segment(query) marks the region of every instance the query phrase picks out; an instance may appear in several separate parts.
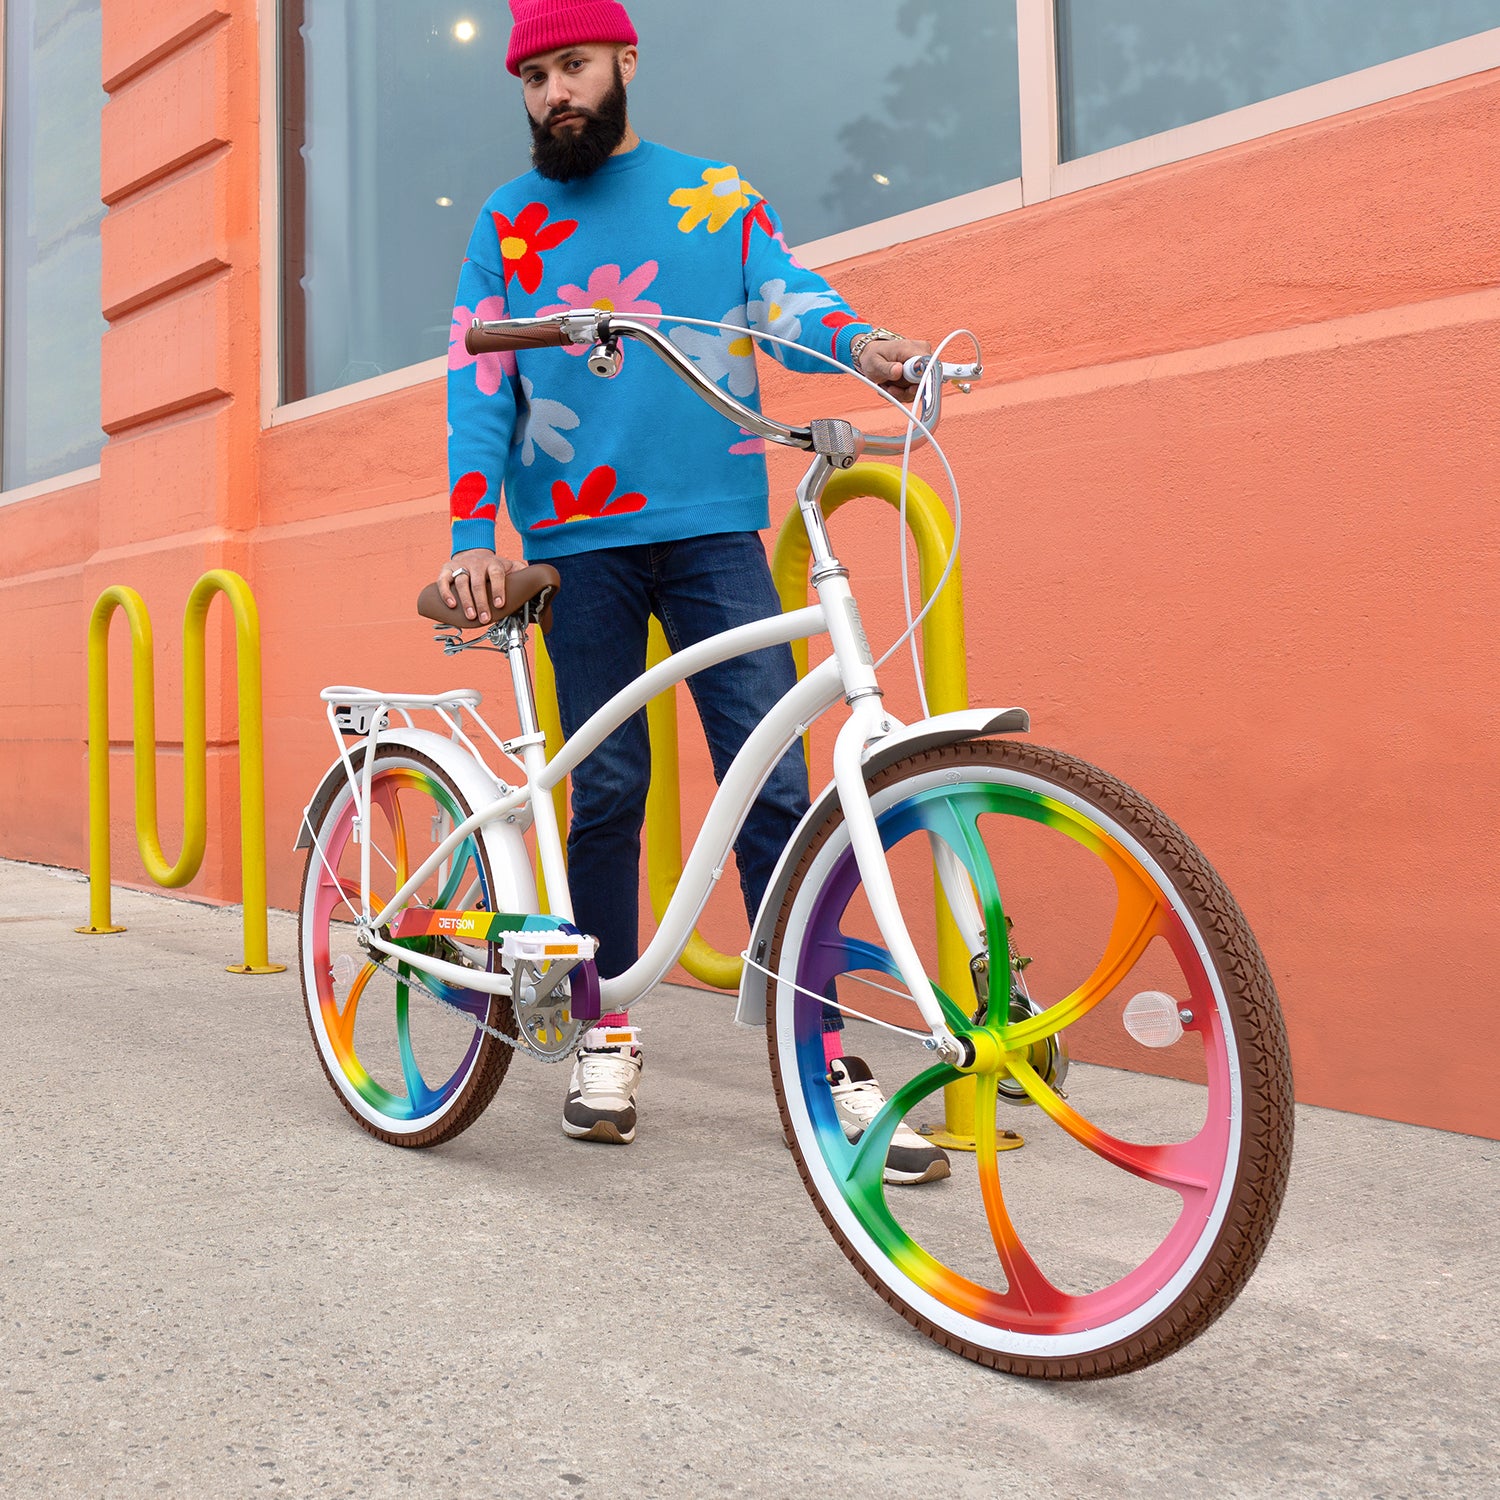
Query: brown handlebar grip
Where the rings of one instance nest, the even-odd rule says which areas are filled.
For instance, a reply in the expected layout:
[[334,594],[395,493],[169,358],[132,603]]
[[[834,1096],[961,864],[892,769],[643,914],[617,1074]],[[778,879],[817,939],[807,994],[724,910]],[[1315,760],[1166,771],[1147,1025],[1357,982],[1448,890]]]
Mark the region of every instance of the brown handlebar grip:
[[469,328],[465,336],[465,346],[469,354],[478,356],[485,353],[514,351],[531,348],[560,347],[570,343],[561,326],[555,325],[541,326],[505,333],[486,332],[476,323]]

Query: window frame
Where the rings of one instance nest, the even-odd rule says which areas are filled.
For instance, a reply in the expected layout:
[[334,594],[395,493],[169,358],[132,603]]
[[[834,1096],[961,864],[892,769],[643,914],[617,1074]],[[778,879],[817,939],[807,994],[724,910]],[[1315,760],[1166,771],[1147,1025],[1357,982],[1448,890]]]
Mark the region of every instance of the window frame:
[[[1065,195],[1373,105],[1500,66],[1500,27],[1381,63],[1068,161],[1059,161],[1059,90],[1055,43],[1056,11],[1054,0],[1017,0],[1019,10],[1045,11],[1050,50],[1049,97],[1046,103],[1054,129],[1050,163],[1037,162],[1027,202]],[[1027,122],[1023,108],[1022,133],[1024,150]]]
[[[800,260],[815,269],[918,240],[1170,164],[1191,159],[1500,67],[1500,27],[1392,60],[1067,162],[1061,162],[1055,0],[1016,0],[1021,177],[793,247]],[[285,297],[282,285],[282,103],[283,99],[282,0],[267,0],[259,6],[262,92],[262,428],[280,426],[441,378],[447,363],[442,356],[288,404],[280,400]]]

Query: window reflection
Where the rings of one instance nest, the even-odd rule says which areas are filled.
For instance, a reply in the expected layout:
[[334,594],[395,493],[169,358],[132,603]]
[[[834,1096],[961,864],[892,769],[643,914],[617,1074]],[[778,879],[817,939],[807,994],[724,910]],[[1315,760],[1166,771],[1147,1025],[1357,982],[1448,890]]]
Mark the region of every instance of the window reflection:
[[4,111],[3,431],[0,435],[0,485],[9,490],[95,463],[102,445],[99,398],[101,317],[100,189],[101,29],[99,0],[6,0],[3,11],[5,30]]
[[1015,5],[1008,0],[818,0],[816,32],[809,30],[809,0],[761,0],[754,6],[718,6],[706,8],[680,0],[632,0],[630,11],[642,38],[641,73],[632,92],[632,114],[643,135],[688,153],[733,162],[776,206],[794,246],[1018,177],[1020,168]]
[[1499,26],[1500,0],[1425,0],[1419,5],[1386,0],[1267,0],[1253,6],[1214,0],[1057,0],[1057,15],[1062,159],[1068,160],[1186,124]]
[[[360,0],[282,0],[284,256],[283,400],[295,400],[446,353],[452,287],[477,211],[492,189],[529,167],[529,140],[519,86],[503,68],[510,27],[503,7],[427,0],[378,7]],[[818,0],[816,37],[808,31],[809,0],[762,0],[754,7],[703,6],[700,0],[631,0],[630,13],[641,35],[641,70],[631,90],[632,120],[644,137],[692,154],[733,161],[778,208],[793,243],[805,242],[1019,176],[1015,9],[1009,0]]]

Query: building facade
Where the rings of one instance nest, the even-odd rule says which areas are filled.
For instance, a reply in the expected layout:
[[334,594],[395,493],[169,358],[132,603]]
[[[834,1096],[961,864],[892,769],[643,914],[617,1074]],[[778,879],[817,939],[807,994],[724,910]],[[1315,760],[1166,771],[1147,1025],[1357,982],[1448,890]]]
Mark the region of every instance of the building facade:
[[[1203,846],[1248,911],[1284,1000],[1303,1101],[1500,1136],[1500,1035],[1491,1023],[1500,878],[1485,850],[1500,813],[1493,623],[1500,598],[1495,502],[1500,483],[1500,0],[1246,8],[1214,0],[824,0],[815,47],[800,39],[805,6],[771,0],[741,15],[676,0],[636,0],[643,69],[631,105],[643,135],[737,164],[779,208],[794,245],[872,319],[930,337],[967,326],[983,341],[987,379],[949,407],[942,436],[963,487],[970,698],[1030,708],[1036,737],[1108,767],[1165,807]],[[411,605],[446,553],[444,382],[452,282],[479,201],[525,163],[520,99],[502,64],[510,16],[496,0],[413,0],[398,7],[332,0],[4,0],[3,386],[0,402],[0,855],[81,869],[87,864],[86,631],[93,600],[114,583],[138,589],[155,618],[163,844],[172,851],[181,828],[181,607],[207,569],[236,569],[256,592],[263,630],[270,900],[295,905],[297,816],[332,753],[317,694],[325,683],[367,679],[434,692],[475,678],[435,652]],[[231,902],[239,895],[233,633],[215,618],[209,660],[209,857],[188,894]],[[111,736],[116,879],[145,883],[134,849],[127,645],[116,628]],[[902,618],[893,519],[839,531],[870,600],[871,635],[892,640]],[[762,398],[773,415],[836,415],[855,399],[839,384],[767,370]],[[773,459],[773,522],[784,519],[795,463]],[[688,818],[709,794],[701,755],[686,786]],[[725,900],[708,933],[732,947],[737,915]]]

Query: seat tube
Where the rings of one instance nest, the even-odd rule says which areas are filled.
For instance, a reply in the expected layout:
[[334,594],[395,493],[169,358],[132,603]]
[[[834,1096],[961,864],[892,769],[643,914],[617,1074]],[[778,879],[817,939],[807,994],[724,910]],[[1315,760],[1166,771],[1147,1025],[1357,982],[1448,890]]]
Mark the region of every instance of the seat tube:
[[547,764],[545,735],[540,726],[529,662],[525,653],[526,632],[519,622],[511,621],[507,630],[505,650],[509,662],[520,732],[516,743],[527,775],[536,841],[551,914],[571,922],[573,914],[561,839],[552,793],[542,789],[541,780]]
[[834,555],[821,507],[821,498],[834,469],[827,457],[818,456],[798,487],[799,508],[809,540],[812,566],[811,581],[825,614],[828,631],[839,664],[846,699],[851,705],[861,699],[879,700],[882,696],[876,676],[873,656],[848,579],[848,572]]

